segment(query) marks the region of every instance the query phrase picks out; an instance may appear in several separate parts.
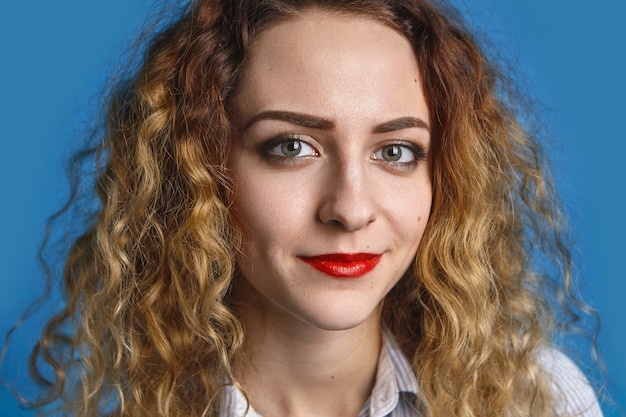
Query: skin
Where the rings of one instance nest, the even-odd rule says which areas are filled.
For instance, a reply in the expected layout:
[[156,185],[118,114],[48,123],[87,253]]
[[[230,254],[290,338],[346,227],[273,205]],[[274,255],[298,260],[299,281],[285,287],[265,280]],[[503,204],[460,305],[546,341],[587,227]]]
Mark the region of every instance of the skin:
[[[412,263],[429,216],[432,197],[431,185],[429,115],[416,61],[409,41],[392,29],[367,18],[339,16],[320,11],[308,11],[296,18],[270,27],[257,36],[235,97],[229,104],[237,131],[229,163],[235,185],[234,215],[242,231],[244,245],[238,264],[241,274],[234,284],[233,301],[246,329],[247,362],[237,365],[236,375],[259,414],[272,416],[357,415],[373,388],[381,342],[379,308],[381,301]],[[320,272],[302,261],[301,257],[333,253],[364,253],[382,254],[381,260],[372,271],[358,278],[339,279]],[[402,154],[397,161],[392,156],[398,150]]]

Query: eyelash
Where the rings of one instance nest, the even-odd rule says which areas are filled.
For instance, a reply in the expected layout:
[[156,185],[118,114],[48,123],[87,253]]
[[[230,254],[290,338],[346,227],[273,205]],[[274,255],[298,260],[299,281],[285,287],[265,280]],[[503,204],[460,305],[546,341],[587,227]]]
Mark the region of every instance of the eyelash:
[[[307,158],[313,156],[319,156],[319,152],[305,140],[296,134],[283,134],[260,144],[257,148],[257,152],[264,158],[271,162],[280,163],[295,163],[297,159]],[[305,145],[314,151],[315,155],[306,155],[302,156],[298,155],[291,156],[278,154],[273,151],[278,147],[290,143],[294,143],[297,142]]]
[[[270,162],[278,164],[295,164],[297,160],[307,158],[319,156],[319,153],[316,148],[297,134],[283,134],[261,143],[257,148],[257,152],[264,158]],[[400,140],[386,143],[376,150],[371,156],[372,160],[379,161],[396,169],[407,171],[412,169],[421,161],[427,161],[427,154],[423,147],[414,143]],[[382,158],[376,158],[375,155],[390,147],[396,147],[407,150],[413,155],[414,159],[410,161],[403,162],[397,161],[389,161]],[[314,155],[294,155],[292,156],[280,154],[275,151],[277,147],[296,142],[303,144],[314,152]]]
[[[395,141],[387,143],[382,146],[372,155],[372,159],[380,161],[396,169],[405,170],[411,170],[421,161],[427,161],[427,154],[423,147],[414,143],[403,141]],[[415,158],[406,162],[383,160],[385,159],[374,158],[374,156],[385,149],[385,148],[396,147],[403,149],[407,149],[413,156]]]

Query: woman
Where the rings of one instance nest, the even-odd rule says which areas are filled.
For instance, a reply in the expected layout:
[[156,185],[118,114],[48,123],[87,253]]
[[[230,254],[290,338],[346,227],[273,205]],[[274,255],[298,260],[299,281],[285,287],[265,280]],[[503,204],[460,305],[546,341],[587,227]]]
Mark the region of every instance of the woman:
[[[422,1],[203,0],[194,2],[183,16],[153,40],[140,71],[112,95],[101,147],[105,164],[97,184],[102,206],[95,223],[73,246],[66,268],[67,305],[49,324],[32,357],[52,367],[55,376],[41,405],[59,401],[66,413],[89,416],[301,416],[532,416],[601,415],[595,396],[577,367],[549,344],[557,313],[549,305],[549,291],[554,281],[530,269],[533,254],[539,250],[565,269],[560,277],[566,295],[570,293],[570,258],[561,236],[559,212],[536,140],[520,125],[501,78],[447,7]],[[578,303],[570,297],[562,306],[565,313]]]

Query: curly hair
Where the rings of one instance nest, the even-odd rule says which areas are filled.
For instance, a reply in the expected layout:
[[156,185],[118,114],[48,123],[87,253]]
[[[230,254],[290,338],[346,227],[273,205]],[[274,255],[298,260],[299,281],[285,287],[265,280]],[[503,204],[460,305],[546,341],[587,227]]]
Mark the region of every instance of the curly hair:
[[[383,324],[396,336],[420,383],[421,404],[430,416],[539,416],[555,414],[550,389],[535,358],[538,349],[550,342],[554,321],[546,289],[559,281],[568,301],[562,307],[577,303],[570,292],[571,258],[564,240],[563,221],[538,139],[520,124],[514,95],[505,77],[486,56],[453,9],[446,4],[416,0],[197,0],[150,41],[140,69],[111,92],[98,152],[105,162],[96,182],[101,206],[93,225],[73,243],[64,271],[66,301],[61,311],[49,321],[31,357],[31,373],[46,389],[36,406],[59,403],[64,412],[79,416],[215,416],[219,412],[221,388],[234,383],[230,365],[242,354],[244,333],[240,322],[229,306],[229,291],[240,241],[229,208],[233,193],[226,167],[232,130],[227,107],[255,36],[272,24],[313,8],[372,18],[404,34],[414,47],[431,116],[433,201],[430,218],[413,266],[383,301]],[[554,278],[533,270],[532,256],[538,251],[563,268]],[[52,370],[53,379],[47,380],[42,366]]]

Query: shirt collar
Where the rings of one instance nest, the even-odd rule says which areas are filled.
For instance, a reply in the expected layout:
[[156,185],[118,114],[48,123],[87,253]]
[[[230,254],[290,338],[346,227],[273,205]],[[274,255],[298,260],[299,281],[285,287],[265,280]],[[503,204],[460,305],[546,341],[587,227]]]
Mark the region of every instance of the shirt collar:
[[[407,393],[409,398],[404,400],[414,403],[418,393],[418,385],[412,369],[408,361],[400,349],[393,335],[384,330],[383,335],[383,344],[379,357],[376,380],[372,393],[360,415],[367,415],[371,417],[386,416],[398,407],[398,403]],[[235,416],[260,417],[253,408],[249,407],[245,397],[239,389],[231,385],[225,387],[225,391],[222,397],[220,416]]]
[[410,394],[411,401],[413,402],[418,394],[418,385],[413,370],[408,361],[400,349],[394,337],[389,332],[383,331],[383,344],[379,359],[376,381],[369,402],[369,416],[384,416],[389,414],[396,408],[403,394]]

